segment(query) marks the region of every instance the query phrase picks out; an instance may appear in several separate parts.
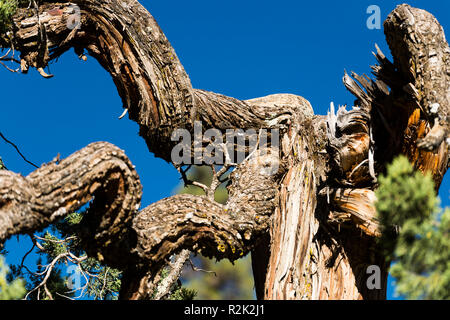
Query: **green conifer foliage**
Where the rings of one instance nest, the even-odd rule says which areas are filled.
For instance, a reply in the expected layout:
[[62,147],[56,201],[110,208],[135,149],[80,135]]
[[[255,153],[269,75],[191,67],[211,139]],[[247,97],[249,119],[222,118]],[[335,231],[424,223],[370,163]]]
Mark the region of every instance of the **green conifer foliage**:
[[8,281],[9,270],[8,266],[4,262],[4,258],[0,255],[0,300],[15,300],[23,298],[26,292],[24,281],[21,279],[16,279],[12,282]]
[[376,206],[383,229],[381,244],[385,249],[387,257],[392,260],[391,274],[396,280],[396,293],[410,299],[450,299],[450,207],[443,210],[438,207],[439,200],[434,191],[434,183],[429,175],[425,175],[415,170],[405,157],[401,156],[393,161],[387,170],[387,174],[379,179],[380,185],[377,191],[377,201]]
[[19,6],[27,7],[32,4],[30,0],[0,0],[0,48],[4,45],[10,43],[10,37],[7,33],[11,28],[11,23],[13,15],[15,14]]
[[[103,265],[97,260],[90,257],[80,262],[78,267],[88,276],[88,282],[79,284],[85,289],[81,292],[73,291],[68,288],[68,276],[61,274],[61,269],[56,271],[49,284],[49,289],[55,299],[62,296],[60,294],[64,293],[64,297],[100,300],[113,300],[117,299],[121,283],[121,271]],[[75,235],[75,231],[83,216],[83,213],[75,213],[70,214],[52,228],[46,231],[42,245],[44,249],[42,253],[46,256],[47,261],[51,261],[60,255],[69,252],[69,251],[79,257],[85,256],[84,251],[80,248],[78,239]],[[66,261],[62,260],[58,265],[63,268],[68,266]],[[83,280],[87,279],[80,276]]]

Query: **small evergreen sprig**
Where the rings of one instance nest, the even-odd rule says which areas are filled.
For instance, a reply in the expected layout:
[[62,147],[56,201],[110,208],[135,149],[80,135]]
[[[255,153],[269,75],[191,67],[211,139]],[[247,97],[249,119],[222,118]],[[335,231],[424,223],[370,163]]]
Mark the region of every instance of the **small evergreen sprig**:
[[396,281],[396,293],[410,299],[450,299],[450,207],[443,210],[439,208],[439,200],[435,193],[433,180],[429,174],[424,175],[413,168],[405,156],[400,156],[387,169],[387,174],[379,178],[380,186],[376,193],[377,197],[376,207],[383,230],[381,244],[385,250],[387,258],[393,262],[390,272]]

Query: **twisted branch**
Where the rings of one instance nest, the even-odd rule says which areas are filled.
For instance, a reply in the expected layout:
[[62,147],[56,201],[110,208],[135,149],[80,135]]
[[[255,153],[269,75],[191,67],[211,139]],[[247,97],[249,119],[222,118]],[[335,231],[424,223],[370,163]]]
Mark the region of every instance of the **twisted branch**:
[[141,195],[141,186],[136,171],[122,150],[108,143],[101,142],[92,144],[63,160],[58,164],[54,162],[44,165],[26,177],[4,170],[0,171],[0,242],[3,242],[13,234],[27,233],[39,230],[57,221],[92,200],[90,207],[82,221],[81,235],[86,247],[88,243],[94,244],[95,254],[119,248],[125,240],[123,236],[128,232],[126,227],[133,217],[139,207]]

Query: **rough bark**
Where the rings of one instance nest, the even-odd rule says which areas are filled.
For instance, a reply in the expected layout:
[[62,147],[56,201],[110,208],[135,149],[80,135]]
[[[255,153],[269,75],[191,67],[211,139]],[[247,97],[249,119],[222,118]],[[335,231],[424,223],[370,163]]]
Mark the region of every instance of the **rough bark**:
[[[93,199],[79,233],[88,254],[124,271],[121,299],[148,299],[152,294],[161,269],[171,255],[187,249],[218,258],[238,259],[251,251],[258,299],[385,299],[388,265],[375,242],[380,233],[374,206],[377,177],[397,154],[406,154],[417,169],[431,172],[438,188],[448,165],[448,145],[443,142],[449,133],[450,52],[442,28],[430,13],[405,5],[398,6],[385,21],[386,37],[395,60],[391,64],[377,47],[378,65],[373,67],[374,80],[354,73],[343,77],[344,84],[357,98],[356,106],[349,110],[332,106],[327,116],[315,116],[309,101],[295,95],[276,95],[244,101],[192,88],[190,81],[173,49],[154,19],[136,0],[73,0],[81,9],[80,29],[67,29],[67,22],[73,19],[73,7],[68,3],[45,1],[40,5],[38,14],[32,9],[21,8],[14,17],[13,38],[9,45],[20,51],[22,72],[34,66],[46,77],[45,65],[72,47],[83,59],[85,50],[111,74],[130,118],[140,125],[140,134],[155,155],[169,161],[174,143],[170,137],[175,128],[185,128],[193,132],[194,121],[201,121],[203,128],[279,129],[281,144],[275,153],[263,153],[272,145],[267,145],[237,166],[231,175],[227,205],[218,204],[209,196],[180,195],[161,200],[138,212],[141,188],[135,171],[123,152],[106,143],[93,144],[62,161],[44,165],[26,178],[4,170],[0,172],[0,243],[14,234],[32,232],[48,225]],[[383,287],[379,290],[369,290],[366,285],[368,265],[378,265],[382,272]],[[280,168],[276,174],[264,174],[263,169],[276,163]]]
[[126,236],[129,232],[130,223],[139,209],[142,189],[139,179],[134,167],[125,155],[123,151],[108,143],[100,142],[90,145],[58,163],[58,159],[45,164],[26,177],[4,170],[0,171],[0,242],[4,242],[10,235],[28,233],[42,229],[66,216],[88,202],[92,201],[88,211],[84,217],[79,232],[85,247],[92,255],[109,264],[116,266],[123,266],[120,255],[123,251],[128,254],[133,245]]

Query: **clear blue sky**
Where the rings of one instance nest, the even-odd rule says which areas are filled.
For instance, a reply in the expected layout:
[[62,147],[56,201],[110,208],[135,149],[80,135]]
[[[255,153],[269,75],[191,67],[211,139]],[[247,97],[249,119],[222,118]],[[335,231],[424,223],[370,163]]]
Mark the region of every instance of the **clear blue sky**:
[[[355,98],[346,91],[341,81],[344,70],[370,74],[369,65],[376,63],[371,53],[376,42],[385,53],[389,53],[382,30],[370,30],[366,27],[367,7],[373,4],[380,6],[382,20],[402,1],[293,1],[234,0],[222,1],[200,0],[190,1],[140,0],[142,4],[152,13],[171,42],[190,77],[194,87],[220,93],[242,99],[247,99],[275,93],[291,93],[303,96],[311,102],[316,114],[325,114],[330,103],[351,105]],[[55,78],[44,80],[33,70],[27,75],[14,74],[0,68],[1,111],[0,128],[6,137],[15,142],[29,159],[38,164],[51,161],[59,152],[63,158],[94,141],[108,141],[123,149],[136,167],[144,187],[143,207],[171,194],[179,181],[179,175],[172,166],[149,153],[143,140],[138,135],[138,126],[126,118],[117,120],[123,110],[119,96],[111,78],[90,56],[86,62],[80,61],[71,50],[49,67]],[[428,10],[436,16],[450,37],[450,2],[441,0],[428,1],[408,1],[411,5]],[[0,155],[9,169],[26,175],[34,169],[24,162],[10,146],[0,140]],[[439,190],[443,205],[449,205],[449,175]],[[8,240],[7,247],[10,251],[28,249],[27,241],[19,244],[16,240]],[[10,254],[6,260],[17,264],[18,254]],[[392,285],[389,285],[389,298],[392,298]]]

